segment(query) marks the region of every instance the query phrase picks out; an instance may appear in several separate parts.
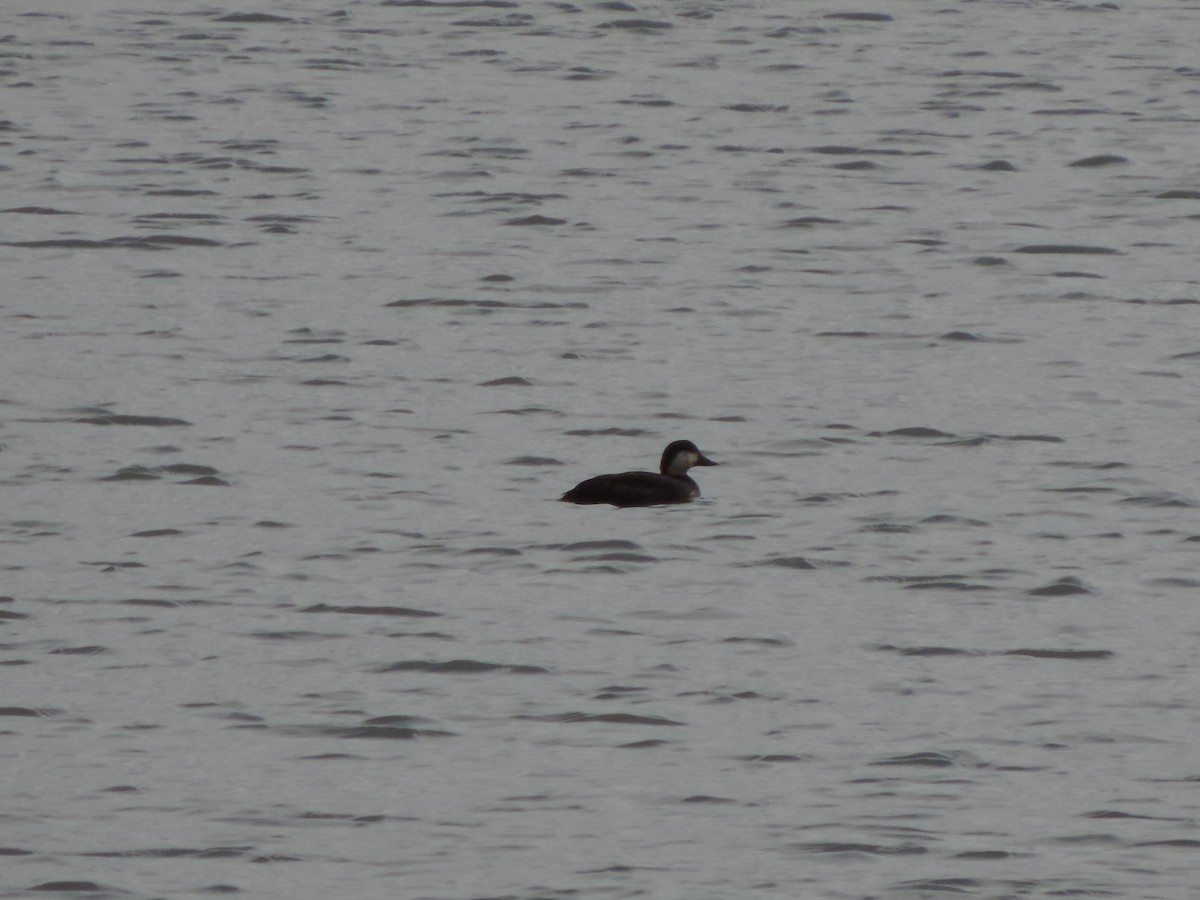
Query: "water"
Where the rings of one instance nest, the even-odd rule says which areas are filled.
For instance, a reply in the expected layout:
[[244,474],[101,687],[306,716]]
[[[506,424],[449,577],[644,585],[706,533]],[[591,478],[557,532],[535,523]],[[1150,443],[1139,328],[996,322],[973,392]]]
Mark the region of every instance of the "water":
[[[1196,617],[1195,257],[1199,11],[1185,4],[895,2],[877,6],[785,2],[326,4],[146,5],[58,2],[0,10],[5,129],[1,372],[4,602],[0,603],[0,888],[4,896],[389,898],[740,897],[1194,897],[1196,877],[1200,718]],[[556,504],[558,494],[588,475],[651,466],[672,439],[692,439],[722,466],[696,472],[705,497],[690,506],[624,510]]]

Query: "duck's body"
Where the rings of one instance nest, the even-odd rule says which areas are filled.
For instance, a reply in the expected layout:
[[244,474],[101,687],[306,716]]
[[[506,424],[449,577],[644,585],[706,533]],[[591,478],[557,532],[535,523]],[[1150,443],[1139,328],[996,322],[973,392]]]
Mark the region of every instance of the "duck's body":
[[660,473],[637,471],[596,476],[582,482],[561,496],[562,501],[580,504],[609,504],[619,507],[634,507],[688,502],[700,496],[699,486],[685,473],[694,466],[714,466],[718,464],[705,457],[691,441],[675,441],[664,450],[660,464]]

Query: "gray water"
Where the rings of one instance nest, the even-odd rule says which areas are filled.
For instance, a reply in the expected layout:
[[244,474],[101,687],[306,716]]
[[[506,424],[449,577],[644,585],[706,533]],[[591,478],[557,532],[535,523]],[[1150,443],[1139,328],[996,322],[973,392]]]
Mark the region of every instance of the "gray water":
[[[0,7],[3,167],[0,427],[0,895],[7,897],[551,898],[1196,897],[1200,880],[1197,443],[1200,7],[1190,3],[725,0],[579,4],[520,1],[205,4],[40,0]],[[654,466],[665,443],[692,439],[721,466],[697,471],[705,497],[692,505],[625,510],[557,504],[557,495],[588,475]]]

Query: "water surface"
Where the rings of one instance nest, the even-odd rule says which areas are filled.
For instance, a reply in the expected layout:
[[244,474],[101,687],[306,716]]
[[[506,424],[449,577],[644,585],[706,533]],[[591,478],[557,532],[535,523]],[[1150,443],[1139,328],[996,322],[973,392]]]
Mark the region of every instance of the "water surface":
[[[0,82],[6,90],[0,358],[3,584],[0,602],[0,890],[13,897],[567,898],[1193,897],[1196,883],[1198,698],[1195,276],[1200,10],[1172,3],[573,3],[494,0],[134,5],[32,3],[0,10]],[[585,476],[654,466],[664,444],[690,438],[722,466],[697,472],[705,498],[689,506],[626,510],[558,504],[554,498]]]

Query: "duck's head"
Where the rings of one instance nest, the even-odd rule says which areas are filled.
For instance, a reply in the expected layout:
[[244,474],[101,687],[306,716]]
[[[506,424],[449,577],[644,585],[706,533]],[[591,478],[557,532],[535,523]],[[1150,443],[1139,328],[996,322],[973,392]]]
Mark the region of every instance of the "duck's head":
[[673,441],[666,447],[663,453],[660,464],[660,470],[663,475],[683,475],[691,468],[695,466],[715,466],[719,464],[704,456],[693,442],[686,440]]

